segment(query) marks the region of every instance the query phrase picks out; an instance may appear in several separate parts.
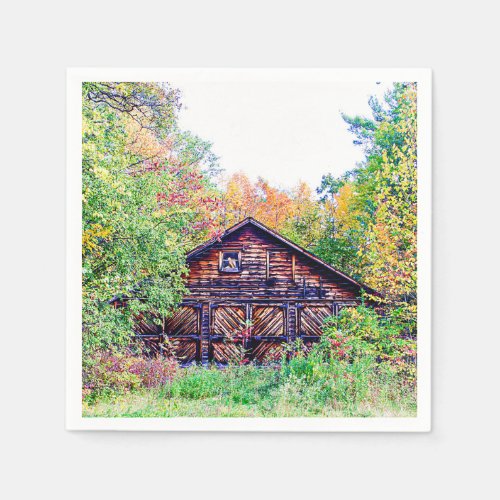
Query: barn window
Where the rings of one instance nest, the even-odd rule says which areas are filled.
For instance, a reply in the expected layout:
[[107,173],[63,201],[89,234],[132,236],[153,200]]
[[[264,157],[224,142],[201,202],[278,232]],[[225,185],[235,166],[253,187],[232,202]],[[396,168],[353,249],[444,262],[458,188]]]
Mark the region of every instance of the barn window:
[[241,272],[241,252],[237,251],[227,251],[225,252],[220,252],[219,263],[219,268],[221,272]]
[[275,284],[276,279],[296,281],[296,261],[295,254],[290,254],[289,252],[274,250],[268,250],[266,257],[266,279],[271,284]]

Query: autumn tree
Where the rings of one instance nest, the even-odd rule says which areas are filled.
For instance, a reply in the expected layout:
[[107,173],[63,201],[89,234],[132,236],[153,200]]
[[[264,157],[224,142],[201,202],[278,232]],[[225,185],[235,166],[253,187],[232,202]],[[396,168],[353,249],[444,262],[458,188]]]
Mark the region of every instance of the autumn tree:
[[384,292],[386,302],[398,309],[403,320],[415,325],[417,308],[417,118],[417,91],[416,84],[408,84],[397,100],[398,120],[383,122],[378,131],[378,137],[398,137],[396,141],[382,150],[380,164],[377,174],[377,185],[374,198],[375,204],[375,213],[367,233],[368,243],[366,250],[366,256],[368,263],[365,274],[367,283]]
[[411,83],[396,83],[381,102],[372,97],[369,102],[372,113],[372,118],[343,115],[349,129],[355,136],[354,143],[363,148],[366,157],[355,169],[338,178],[328,175],[324,176],[318,192],[321,197],[324,233],[317,246],[319,255],[384,294],[383,302],[390,307],[391,311],[411,326],[416,324],[416,287],[417,279],[416,256],[417,214],[417,128],[416,85]]
[[[181,106],[179,92],[166,84],[89,82],[82,86],[82,183],[83,339],[85,352],[94,348],[128,343],[133,315],[153,311],[166,316],[185,294],[184,279],[186,273],[185,254],[188,249],[208,235],[213,229],[221,201],[210,177],[218,165],[208,143],[177,129],[177,114]],[[128,301],[128,307],[116,309],[108,303],[114,296],[141,299]]]
[[291,201],[289,215],[282,228],[282,234],[301,246],[310,249],[314,249],[317,242],[321,235],[321,218],[320,207],[310,186],[305,181],[301,181],[291,190],[290,195]]
[[222,225],[227,228],[245,218],[250,216],[255,218],[267,226],[277,231],[302,246],[310,248],[314,245],[321,233],[320,221],[321,223],[320,208],[312,190],[305,182],[301,181],[293,189],[288,190],[273,186],[263,178],[258,178],[256,182],[252,182],[244,172],[238,172],[231,175],[226,182],[223,196]]
[[236,172],[227,179],[223,193],[223,197],[222,226],[226,228],[231,226],[243,219],[250,216],[256,217],[257,208],[256,189],[254,185],[245,173],[241,172]]
[[281,231],[292,212],[292,204],[290,196],[286,191],[273,186],[266,180],[259,176],[255,187],[257,203],[256,212],[256,218],[272,229],[277,231]]
[[281,230],[292,212],[292,202],[290,196],[286,191],[276,187],[271,186],[267,180],[259,178],[254,184],[244,172],[238,172],[231,175],[226,182],[223,198],[224,205],[223,214],[223,223],[225,227],[229,227],[243,219],[250,216],[255,218],[271,228],[277,230]]

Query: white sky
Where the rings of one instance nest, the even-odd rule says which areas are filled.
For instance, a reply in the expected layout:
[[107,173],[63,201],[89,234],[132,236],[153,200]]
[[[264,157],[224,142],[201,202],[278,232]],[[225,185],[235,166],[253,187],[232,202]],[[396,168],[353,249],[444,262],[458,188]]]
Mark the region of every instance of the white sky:
[[250,82],[183,82],[176,86],[175,80],[170,82],[182,91],[182,101],[184,105],[179,118],[181,128],[192,132],[213,143],[213,150],[220,158],[220,164],[227,174],[240,170],[244,171],[254,181],[259,175],[281,187],[291,188],[300,180],[305,180],[314,188],[319,186],[322,175],[329,172],[338,175],[354,167],[363,157],[361,147],[353,145],[354,136],[347,131],[347,125],[342,119],[340,113],[370,115],[368,100],[370,95],[375,94],[381,97],[389,85],[372,82]]

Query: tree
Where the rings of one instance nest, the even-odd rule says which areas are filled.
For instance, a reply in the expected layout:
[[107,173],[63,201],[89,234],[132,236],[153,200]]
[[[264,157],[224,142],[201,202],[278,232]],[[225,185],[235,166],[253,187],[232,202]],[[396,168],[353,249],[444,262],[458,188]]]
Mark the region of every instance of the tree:
[[[146,83],[83,83],[82,189],[83,329],[84,353],[96,348],[129,344],[133,315],[151,312],[166,317],[185,294],[184,279],[186,275],[185,253],[214,229],[220,202],[211,177],[217,165],[209,144],[190,134],[181,132],[177,126],[177,113],[181,106],[179,92],[166,84]],[[114,297],[128,297],[127,307],[116,309],[108,302]]]
[[255,217],[257,209],[257,203],[255,187],[246,174],[242,172],[236,172],[230,176],[226,183],[223,198],[223,216],[222,225],[226,228],[235,224],[246,217],[253,216]]
[[229,227],[243,219],[250,216],[255,218],[272,229],[276,230],[303,247],[312,247],[315,243],[320,234],[320,219],[319,206],[313,195],[311,188],[304,182],[300,182],[291,191],[272,186],[267,180],[260,178],[254,183],[242,172],[237,172],[229,177],[226,183],[223,198],[223,227]]
[[291,216],[292,202],[288,193],[284,190],[271,186],[267,180],[260,178],[254,183],[242,172],[237,172],[229,177],[226,183],[224,198],[224,218],[223,222],[225,227],[230,226],[249,216],[253,217],[272,228],[278,231],[282,229],[287,219]]
[[306,182],[300,181],[290,194],[291,202],[291,208],[290,215],[285,222],[282,231],[283,235],[303,247],[310,249],[314,248],[321,233],[321,217],[319,204],[315,198],[309,185]]
[[334,179],[330,177],[323,177],[322,185],[319,191],[322,195],[321,201],[322,211],[322,221],[323,232],[316,245],[316,251],[318,255],[331,264],[356,278],[360,278],[362,273],[362,267],[359,249],[364,247],[366,243],[364,213],[364,204],[359,196],[356,183],[346,177],[339,179]]
[[291,217],[292,207],[291,198],[287,192],[278,188],[271,186],[268,181],[260,177],[257,181],[255,187],[257,199],[256,215],[257,219],[276,231],[281,231],[290,215]]
[[416,84],[408,84],[397,100],[398,119],[391,122],[385,122],[379,127],[377,141],[387,136],[399,138],[391,146],[383,149],[379,170],[376,177],[377,185],[375,196],[376,210],[368,231],[369,244],[366,250],[367,266],[365,276],[368,284],[383,291],[387,303],[398,310],[402,319],[412,325],[416,325],[417,299],[417,113],[417,91]]
[[383,103],[372,97],[369,102],[372,112],[372,118],[343,116],[351,132],[355,135],[354,144],[360,145],[365,153],[365,159],[353,170],[338,178],[328,175],[324,176],[319,190],[323,219],[323,235],[317,243],[317,253],[329,262],[383,293],[385,299],[379,299],[412,328],[416,325],[416,297],[417,275],[416,263],[417,209],[417,108],[416,104],[417,92],[416,85],[411,83],[397,83],[386,95]]

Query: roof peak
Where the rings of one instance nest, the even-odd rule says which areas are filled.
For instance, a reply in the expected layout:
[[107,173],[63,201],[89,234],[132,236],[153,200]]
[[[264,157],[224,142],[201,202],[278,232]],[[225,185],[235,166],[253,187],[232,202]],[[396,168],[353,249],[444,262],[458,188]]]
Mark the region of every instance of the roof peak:
[[277,232],[251,216],[248,216],[227,229],[219,237],[215,237],[204,243],[196,247],[187,254],[187,259],[189,259],[200,253],[217,242],[241,228],[250,223],[281,241],[284,244],[301,254],[316,262],[352,283],[371,293],[379,294],[376,291],[355,280],[346,274],[338,270],[315,255]]

